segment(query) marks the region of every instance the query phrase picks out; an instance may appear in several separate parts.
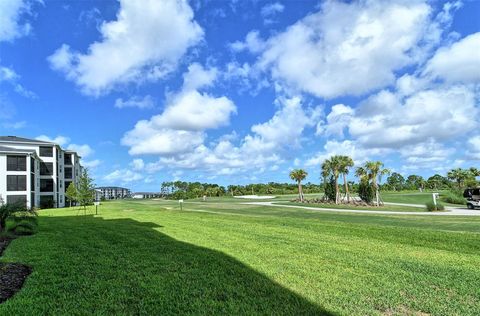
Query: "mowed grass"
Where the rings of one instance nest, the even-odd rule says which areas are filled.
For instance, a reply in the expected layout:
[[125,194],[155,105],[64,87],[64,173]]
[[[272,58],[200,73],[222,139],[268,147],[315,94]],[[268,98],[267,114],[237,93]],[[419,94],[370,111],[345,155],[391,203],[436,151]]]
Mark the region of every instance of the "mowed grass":
[[405,206],[401,205],[382,205],[378,207],[374,206],[362,206],[350,204],[344,204],[322,203],[310,203],[288,202],[278,202],[274,204],[285,205],[294,205],[303,207],[318,208],[341,209],[354,210],[377,211],[407,212],[425,212],[426,210],[425,208]]
[[0,260],[4,262],[22,262],[33,266],[33,272],[20,293],[0,306],[0,315],[79,314],[134,314],[155,315],[184,314],[305,315],[309,314],[380,315],[413,315],[421,312],[436,315],[477,315],[480,308],[480,217],[449,217],[340,214],[298,209],[286,209],[242,204],[238,202],[213,200],[206,202],[185,203],[182,212],[176,201],[117,201],[102,204],[99,215],[77,216],[77,209],[42,210],[39,220],[40,233],[15,240]]
[[[401,192],[397,193],[389,192],[387,193],[382,193],[382,199],[386,202],[400,203],[411,204],[419,204],[424,205],[428,202],[433,202],[432,192],[421,193],[417,192]],[[439,202],[447,206],[466,207],[466,204],[458,205],[460,204],[453,204],[444,202],[440,200]],[[442,194],[441,191],[436,193]]]

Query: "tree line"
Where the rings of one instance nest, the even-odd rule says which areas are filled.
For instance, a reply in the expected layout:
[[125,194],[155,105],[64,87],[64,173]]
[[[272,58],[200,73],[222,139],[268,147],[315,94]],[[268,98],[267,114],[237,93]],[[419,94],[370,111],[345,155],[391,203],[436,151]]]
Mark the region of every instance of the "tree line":
[[[222,186],[217,184],[194,182],[175,181],[171,182],[162,182],[160,192],[162,197],[173,199],[180,199],[199,198],[205,196],[210,197],[229,196],[252,195],[270,195],[293,194],[297,194],[297,185],[290,183],[280,183],[272,182],[264,184],[262,183],[243,185],[234,185]],[[320,184],[307,183],[303,185],[306,193],[316,193],[321,192],[322,188]]]
[[[336,155],[327,159],[320,165],[321,183],[317,184],[309,182],[303,183],[308,175],[307,171],[303,169],[293,169],[288,176],[296,183],[278,183],[274,182],[242,185],[233,185],[223,186],[216,184],[208,183],[179,181],[165,182],[161,183],[161,195],[166,198],[173,199],[180,199],[199,198],[205,196],[210,197],[248,195],[269,195],[298,194],[300,202],[304,202],[306,193],[323,193],[323,200],[338,203],[351,203],[353,192],[364,202],[378,206],[382,204],[380,191],[429,190],[461,190],[466,187],[472,187],[478,185],[476,177],[480,176],[480,172],[477,168],[463,169],[459,168],[451,170],[444,176],[436,174],[426,179],[419,175],[412,174],[405,177],[397,172],[392,172],[380,161],[368,161],[354,169],[354,161],[350,156]],[[348,180],[348,175],[353,172],[358,181]]]

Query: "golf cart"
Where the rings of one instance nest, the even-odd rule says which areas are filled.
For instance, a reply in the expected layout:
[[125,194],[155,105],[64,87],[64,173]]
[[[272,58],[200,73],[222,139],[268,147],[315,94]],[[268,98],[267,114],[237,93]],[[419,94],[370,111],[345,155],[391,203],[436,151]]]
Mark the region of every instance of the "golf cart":
[[470,188],[472,189],[467,189],[465,190],[463,195],[467,200],[467,208],[470,209],[480,208],[480,188]]

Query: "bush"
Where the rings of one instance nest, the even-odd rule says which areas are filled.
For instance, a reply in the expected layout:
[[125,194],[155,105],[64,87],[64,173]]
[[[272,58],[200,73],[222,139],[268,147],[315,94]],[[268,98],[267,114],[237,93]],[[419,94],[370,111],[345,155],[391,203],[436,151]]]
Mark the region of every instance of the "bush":
[[437,202],[437,205],[436,205],[432,202],[428,202],[427,201],[426,206],[427,211],[431,212],[436,211],[443,211],[445,209],[443,205]]
[[360,196],[361,200],[369,204],[372,203],[373,200],[375,196],[375,190],[371,184],[366,181],[361,181],[358,188],[359,198]]
[[466,203],[466,201],[465,199],[460,192],[457,192],[447,191],[440,194],[441,198],[443,202],[454,204],[461,204],[461,205]]
[[6,232],[7,224],[6,226],[7,220],[13,222],[13,224],[8,230],[13,233],[18,232],[22,234],[34,233],[36,229],[37,224],[36,213],[35,209],[29,209],[22,203],[16,203],[14,204],[7,204],[0,206],[0,233]]
[[330,177],[329,181],[325,183],[324,192],[324,196],[327,201],[334,201],[336,200],[335,181],[333,177]]
[[36,218],[32,217],[28,219],[24,219],[20,221],[15,221],[15,222],[8,230],[9,232],[14,234],[18,236],[25,235],[32,235],[36,233],[37,229],[37,223]]

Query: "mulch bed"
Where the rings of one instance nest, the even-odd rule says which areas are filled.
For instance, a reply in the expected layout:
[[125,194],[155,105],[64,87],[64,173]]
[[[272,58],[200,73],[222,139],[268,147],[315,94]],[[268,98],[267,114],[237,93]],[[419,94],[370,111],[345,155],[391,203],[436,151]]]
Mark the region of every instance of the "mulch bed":
[[[30,267],[22,264],[16,263],[0,263],[0,304],[2,303],[17,293],[22,287],[26,279],[32,271]],[[14,238],[0,238],[0,256]]]

